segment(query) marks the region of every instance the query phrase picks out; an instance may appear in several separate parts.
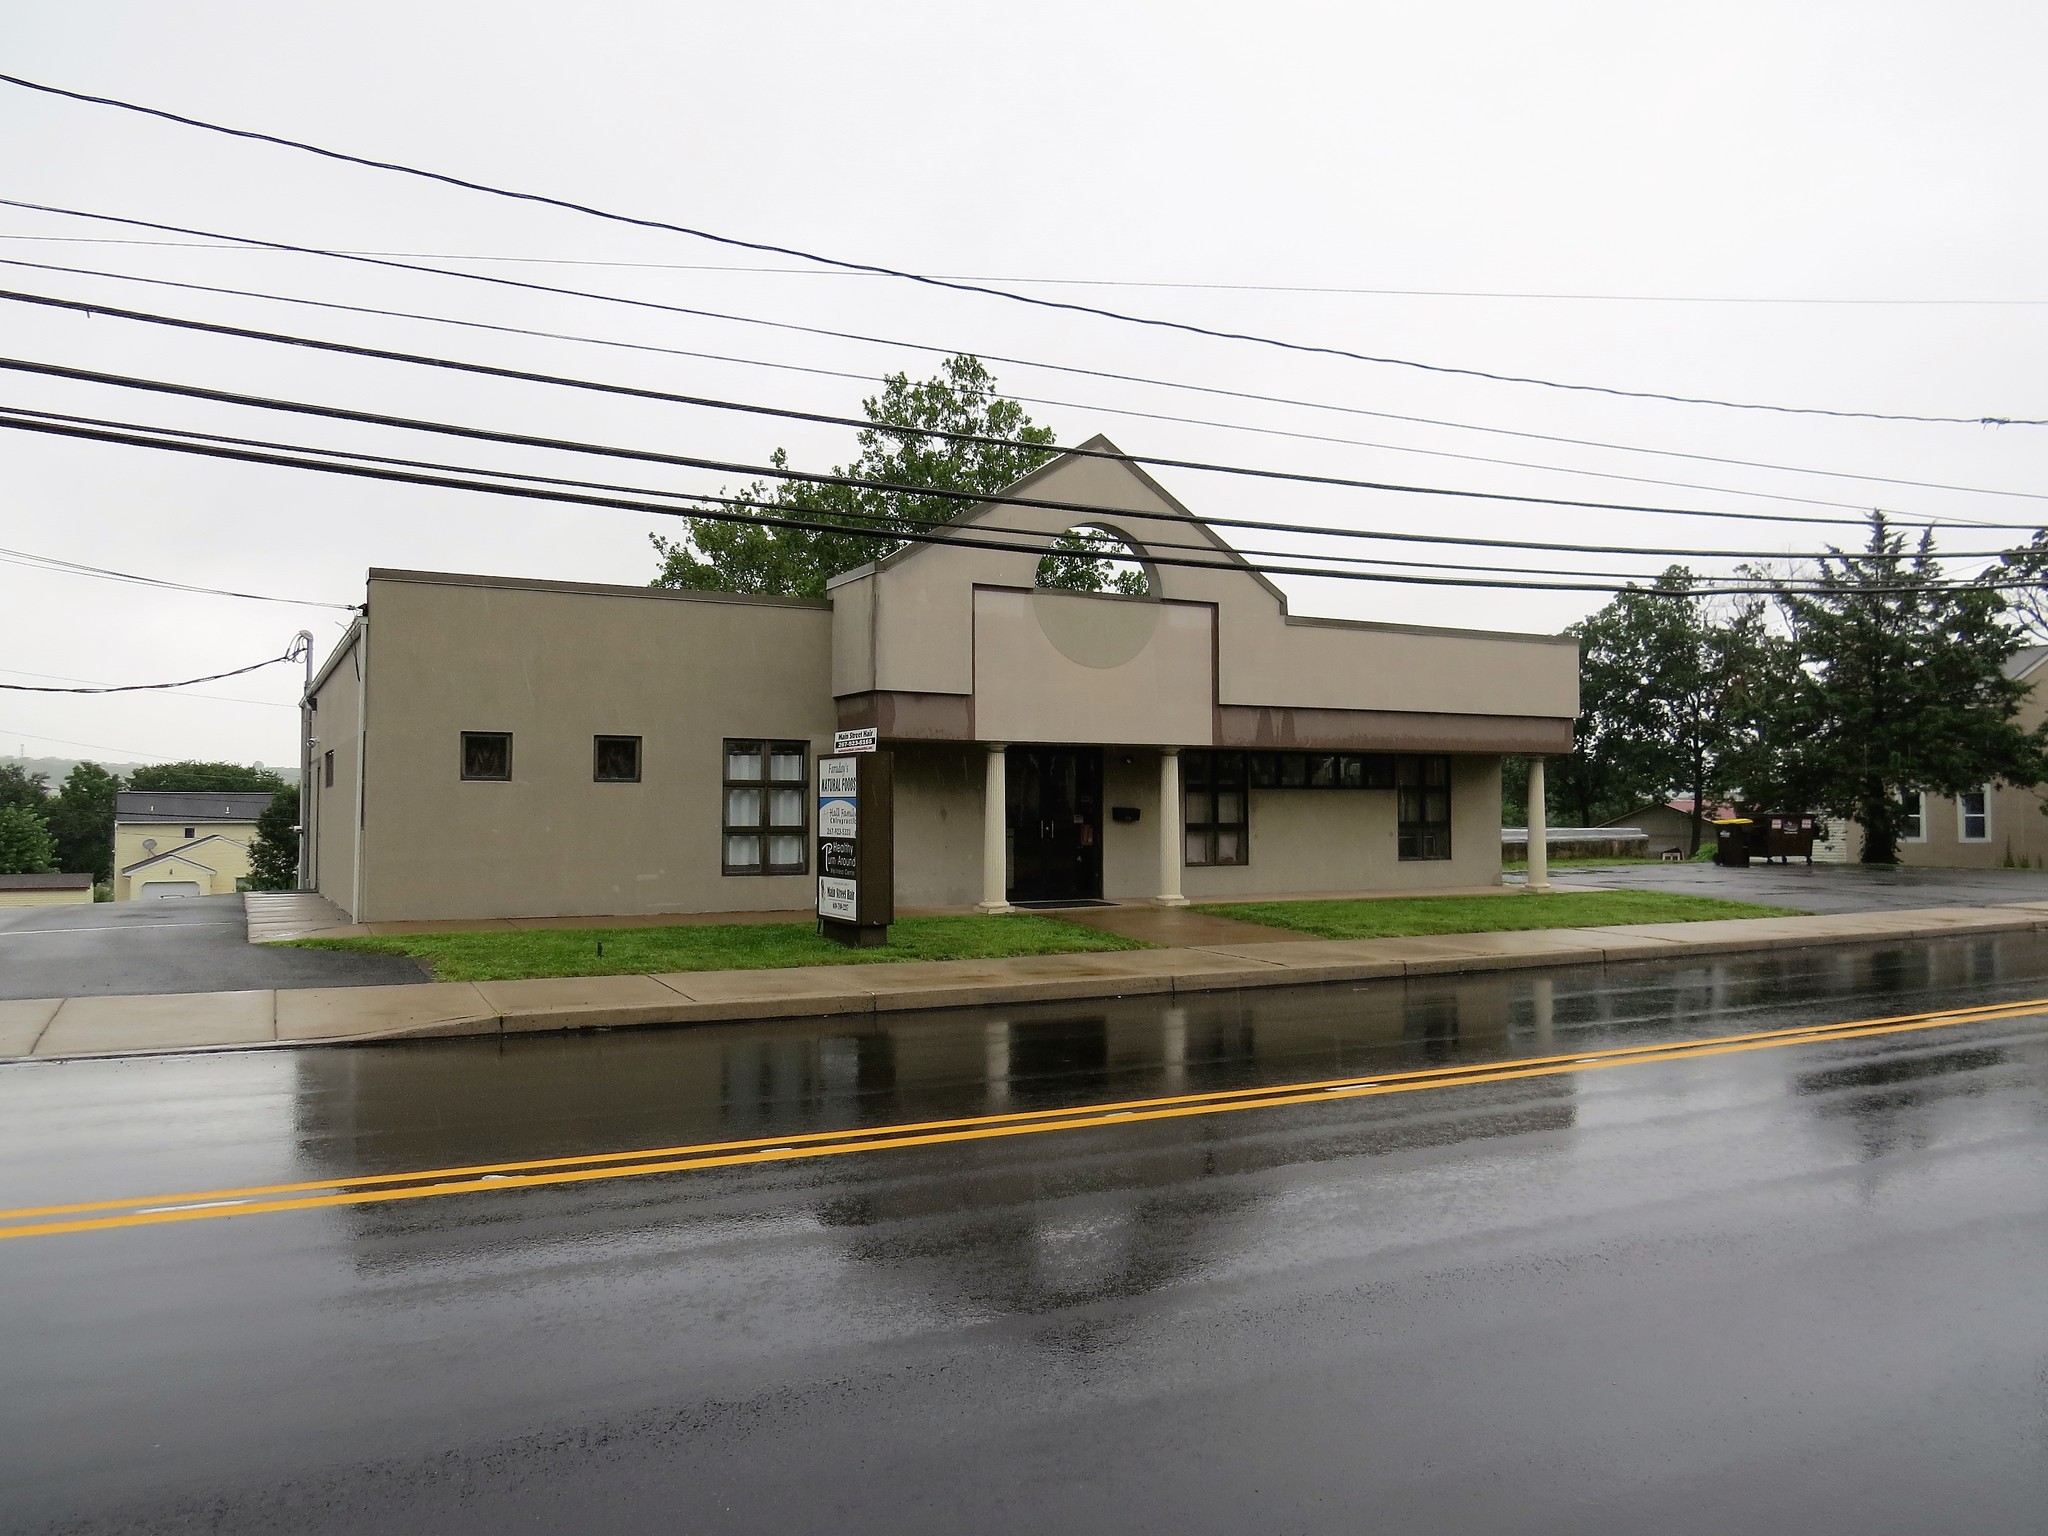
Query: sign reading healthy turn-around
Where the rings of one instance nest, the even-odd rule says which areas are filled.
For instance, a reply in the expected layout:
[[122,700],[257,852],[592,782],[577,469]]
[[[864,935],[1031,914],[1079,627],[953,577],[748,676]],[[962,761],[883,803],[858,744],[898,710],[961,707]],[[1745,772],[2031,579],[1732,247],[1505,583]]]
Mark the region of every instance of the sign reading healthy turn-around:
[[851,947],[872,947],[885,943],[893,915],[893,755],[875,750],[876,731],[838,732],[835,755],[819,759],[817,811],[817,912],[823,933]]

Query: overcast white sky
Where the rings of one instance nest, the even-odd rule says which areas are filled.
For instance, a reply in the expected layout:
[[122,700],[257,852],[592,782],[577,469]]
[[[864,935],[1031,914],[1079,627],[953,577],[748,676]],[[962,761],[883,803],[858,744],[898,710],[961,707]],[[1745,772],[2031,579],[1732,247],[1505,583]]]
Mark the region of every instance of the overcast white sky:
[[[1005,277],[1647,297],[1658,301],[1037,287],[1026,290],[1384,355],[1638,389],[1882,412],[2048,417],[2040,68],[2048,16],[2038,5],[910,5],[164,4],[72,1],[0,17],[6,72],[633,213],[920,271]],[[647,268],[461,262],[470,269],[935,345],[1495,428],[2028,495],[2000,497],[1582,447],[992,365],[1068,443],[1102,430],[1128,451],[1438,485],[1715,508],[1851,514],[1859,507],[2013,523],[2048,514],[2047,430],[1845,422],[1566,394],[1201,340],[866,277],[689,270],[752,260],[719,247],[424,184],[0,86],[0,196],[333,248],[676,265]],[[0,547],[250,592],[352,603],[371,564],[637,583],[652,575],[648,516],[563,509],[0,432]],[[258,289],[849,372],[859,380],[506,336],[0,266],[0,286],[689,392],[851,414],[884,371],[931,372],[936,355],[276,254],[22,240],[136,233],[0,207],[0,256]],[[7,356],[748,462],[785,443],[801,468],[845,460],[851,434],[201,338],[0,304]],[[303,624],[330,646],[344,614],[134,588],[0,563],[0,681],[140,682],[217,671],[279,651]],[[174,694],[99,698],[0,693],[0,754],[295,761],[294,668]],[[1445,533],[1790,552],[1854,532],[1307,489],[1168,471],[1161,478],[1198,512]],[[0,403],[506,467],[547,462],[483,448],[0,373]],[[1287,580],[1297,612],[1554,631],[1603,599]],[[548,470],[715,491],[720,476],[565,459]],[[1345,445],[1112,414],[1114,408],[1359,440]],[[1662,562],[1597,556],[1553,564],[1652,573]],[[1945,548],[1994,549],[2018,534],[1948,534]],[[1670,298],[2026,302],[1708,303]],[[1550,469],[1485,464],[1400,449],[1513,458]],[[1597,478],[1586,471],[1688,482],[1699,489]]]

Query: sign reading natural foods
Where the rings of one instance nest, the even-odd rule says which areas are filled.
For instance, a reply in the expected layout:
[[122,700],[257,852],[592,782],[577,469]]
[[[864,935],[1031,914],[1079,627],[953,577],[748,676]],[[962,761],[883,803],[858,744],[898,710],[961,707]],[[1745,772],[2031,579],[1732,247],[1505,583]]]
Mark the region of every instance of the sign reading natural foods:
[[[870,947],[885,943],[893,915],[893,755],[874,750],[872,735],[862,743],[858,733],[841,733],[840,754],[819,759],[817,821],[818,882],[817,911],[823,933],[849,946]],[[847,735],[856,735],[856,743],[844,742]]]

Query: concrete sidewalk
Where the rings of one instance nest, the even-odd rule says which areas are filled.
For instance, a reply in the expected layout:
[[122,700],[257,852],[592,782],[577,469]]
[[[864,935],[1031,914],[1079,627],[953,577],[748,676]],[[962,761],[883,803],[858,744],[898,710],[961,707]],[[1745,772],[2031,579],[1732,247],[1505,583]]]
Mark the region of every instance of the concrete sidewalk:
[[871,1013],[1331,982],[1514,968],[1593,964],[2048,928],[2048,900],[1990,908],[1948,907],[1904,911],[1342,941],[1303,940],[1000,959],[501,981],[0,1001],[0,1060],[43,1060],[402,1039]]

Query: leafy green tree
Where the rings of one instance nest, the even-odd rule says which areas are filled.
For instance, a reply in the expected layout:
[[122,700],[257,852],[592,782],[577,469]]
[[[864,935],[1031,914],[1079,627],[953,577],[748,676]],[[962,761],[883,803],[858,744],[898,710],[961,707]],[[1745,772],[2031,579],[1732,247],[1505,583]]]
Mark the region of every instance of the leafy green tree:
[[1793,667],[1781,637],[1770,630],[1765,602],[1755,598],[1724,609],[1696,591],[1697,579],[1684,566],[1672,566],[1648,590],[1626,589],[1581,626],[1583,697],[1588,721],[1587,758],[1607,771],[1607,781],[1648,799],[1683,790],[1693,802],[1689,851],[1696,853],[1703,835],[1703,808],[1733,793],[1771,736],[1774,681]]
[[[662,566],[651,586],[822,598],[828,578],[887,554],[901,542],[897,535],[952,519],[964,504],[941,496],[783,481],[772,487],[756,482],[738,494],[764,506],[759,515],[784,516],[829,525],[830,532],[691,518],[681,540],[651,536]],[[862,402],[872,426],[860,430],[855,461],[832,473],[916,487],[987,494],[1001,489],[1050,458],[1054,433],[1033,423],[1020,405],[997,394],[993,377],[978,358],[963,354],[948,359],[937,377],[913,384],[902,372],[885,378],[882,393]],[[998,444],[965,443],[930,435],[935,429],[1004,439]],[[788,467],[787,452],[778,448],[770,461],[778,468]]]
[[276,791],[285,788],[285,780],[276,771],[256,765],[244,766],[226,762],[183,761],[139,767],[130,778],[128,788],[159,791],[240,792]]
[[98,883],[111,881],[112,845],[116,795],[123,785],[121,779],[94,762],[79,762],[68,773],[58,794],[51,800],[47,820],[56,842],[59,865],[68,872],[91,872]]
[[39,772],[30,774],[17,764],[0,764],[0,806],[25,806],[40,812],[48,800],[47,775]]
[[1830,553],[1809,584],[1816,592],[1779,591],[1778,599],[1802,665],[1784,702],[1777,789],[1789,804],[1856,819],[1864,830],[1864,863],[1895,864],[1904,817],[1899,791],[1912,788],[1952,796],[1994,780],[2027,787],[2048,779],[2048,740],[2016,722],[2027,686],[2005,675],[2004,664],[2019,640],[1999,591],[1981,585],[1919,591],[1943,579],[1929,531],[1914,548],[1877,513],[1863,551]]
[[262,891],[295,890],[299,888],[299,834],[298,823],[300,792],[297,786],[288,786],[276,794],[258,818],[256,838],[251,848],[251,888]]
[[25,804],[16,803],[0,806],[0,874],[41,873],[56,871],[55,842],[43,817],[37,810]]

